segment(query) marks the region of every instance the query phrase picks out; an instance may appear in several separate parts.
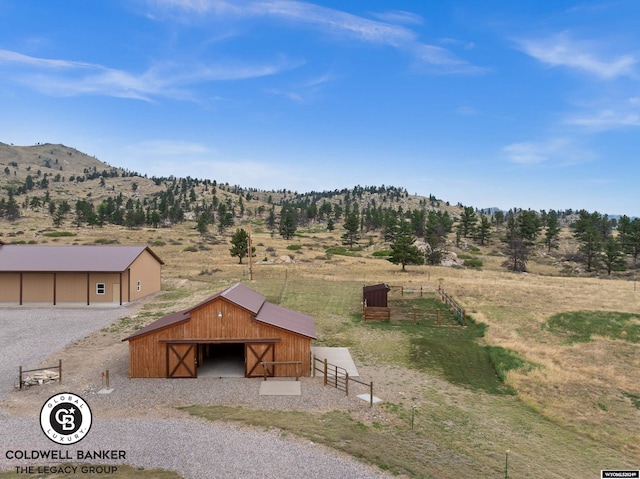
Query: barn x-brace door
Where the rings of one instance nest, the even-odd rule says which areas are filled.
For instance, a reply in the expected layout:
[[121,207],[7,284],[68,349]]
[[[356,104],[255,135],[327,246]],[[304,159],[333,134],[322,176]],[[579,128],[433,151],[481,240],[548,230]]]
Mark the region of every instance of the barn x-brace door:
[[197,377],[196,350],[196,344],[179,344],[167,343],[167,377],[172,378],[193,378]]
[[[245,377],[262,377],[264,374],[264,369],[260,363],[263,361],[270,362],[274,361],[274,352],[275,348],[273,343],[245,343],[245,356],[246,360],[245,369]],[[273,376],[273,365],[267,367],[267,376]]]

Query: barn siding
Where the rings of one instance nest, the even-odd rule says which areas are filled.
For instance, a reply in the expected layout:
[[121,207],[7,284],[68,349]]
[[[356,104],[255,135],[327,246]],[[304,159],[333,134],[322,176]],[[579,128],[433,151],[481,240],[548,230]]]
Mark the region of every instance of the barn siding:
[[2,273],[0,276],[0,302],[19,302],[20,298],[20,273]]
[[56,303],[67,302],[87,302],[87,273],[57,273],[56,278]]
[[163,378],[167,376],[166,365],[166,343],[159,342],[165,340],[182,339],[190,336],[189,322],[187,321],[149,334],[129,340],[130,358],[130,364],[129,369],[130,377],[134,378],[138,377]]
[[[152,254],[145,250],[132,264],[129,270],[129,286],[130,302],[161,290],[161,285],[161,265]],[[137,291],[137,282],[141,281],[141,291]],[[123,279],[123,282],[126,286],[127,282]]]
[[[119,302],[118,298],[113,299],[114,285],[120,285],[120,274],[114,273],[90,273],[89,287],[90,303],[105,302]],[[97,294],[96,289],[98,283],[104,283],[106,288],[104,296]],[[126,299],[126,289],[123,293]]]
[[53,304],[54,288],[54,273],[23,273],[23,302],[47,302]]

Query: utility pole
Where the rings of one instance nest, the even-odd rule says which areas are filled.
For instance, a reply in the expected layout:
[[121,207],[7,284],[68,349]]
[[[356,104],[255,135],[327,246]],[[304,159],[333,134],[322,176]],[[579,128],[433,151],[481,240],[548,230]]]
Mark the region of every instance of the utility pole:
[[249,266],[249,275],[251,282],[253,279],[252,256],[252,252],[251,233],[251,225],[249,222],[248,229],[248,246]]

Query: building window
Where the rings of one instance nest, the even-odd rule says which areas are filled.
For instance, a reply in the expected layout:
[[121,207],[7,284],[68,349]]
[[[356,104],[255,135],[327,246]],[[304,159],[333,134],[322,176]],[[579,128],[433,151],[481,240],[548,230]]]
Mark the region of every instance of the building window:
[[104,295],[106,292],[106,287],[105,283],[96,283],[96,294],[100,295]]
[[138,280],[137,283],[137,291],[140,292],[141,290],[141,281]]

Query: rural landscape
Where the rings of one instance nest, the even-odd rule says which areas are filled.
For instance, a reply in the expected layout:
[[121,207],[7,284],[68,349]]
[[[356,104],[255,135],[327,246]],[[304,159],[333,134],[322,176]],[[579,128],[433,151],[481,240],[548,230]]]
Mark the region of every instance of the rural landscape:
[[[162,291],[140,301],[127,316],[30,367],[39,367],[61,358],[65,366],[65,385],[77,387],[80,394],[91,389],[102,364],[111,364],[117,396],[117,381],[127,381],[127,345],[121,340],[161,317],[186,308],[239,281],[265,296],[270,302],[314,317],[318,334],[314,346],[348,347],[363,381],[372,382],[374,395],[383,401],[372,406],[354,396],[369,390],[353,390],[348,397],[333,388],[334,403],[310,407],[273,408],[232,396],[213,404],[184,396],[168,404],[149,394],[147,403],[124,413],[129,417],[147,416],[147,409],[160,408],[167,417],[194,416],[218,423],[270,431],[295,441],[311,441],[354,458],[392,476],[424,478],[473,477],[524,477],[573,478],[598,477],[602,470],[640,468],[640,292],[637,284],[640,219],[585,210],[535,211],[518,207],[505,212],[485,205],[462,205],[453,198],[414,195],[400,185],[355,186],[345,190],[301,192],[285,190],[267,191],[216,182],[214,178],[152,177],[105,163],[87,153],[59,144],[17,146],[0,143],[0,245],[147,245],[162,261]],[[0,405],[5,414],[21,417],[31,414],[48,395],[46,384],[23,391],[10,391]],[[363,321],[363,286],[389,284],[390,320]],[[174,471],[154,471],[123,467],[115,477],[185,477]],[[452,312],[438,291],[445,291],[465,312]],[[318,378],[303,378],[303,387],[329,388]],[[116,409],[105,402],[103,414],[117,416]],[[0,478],[27,477],[5,470]]]

